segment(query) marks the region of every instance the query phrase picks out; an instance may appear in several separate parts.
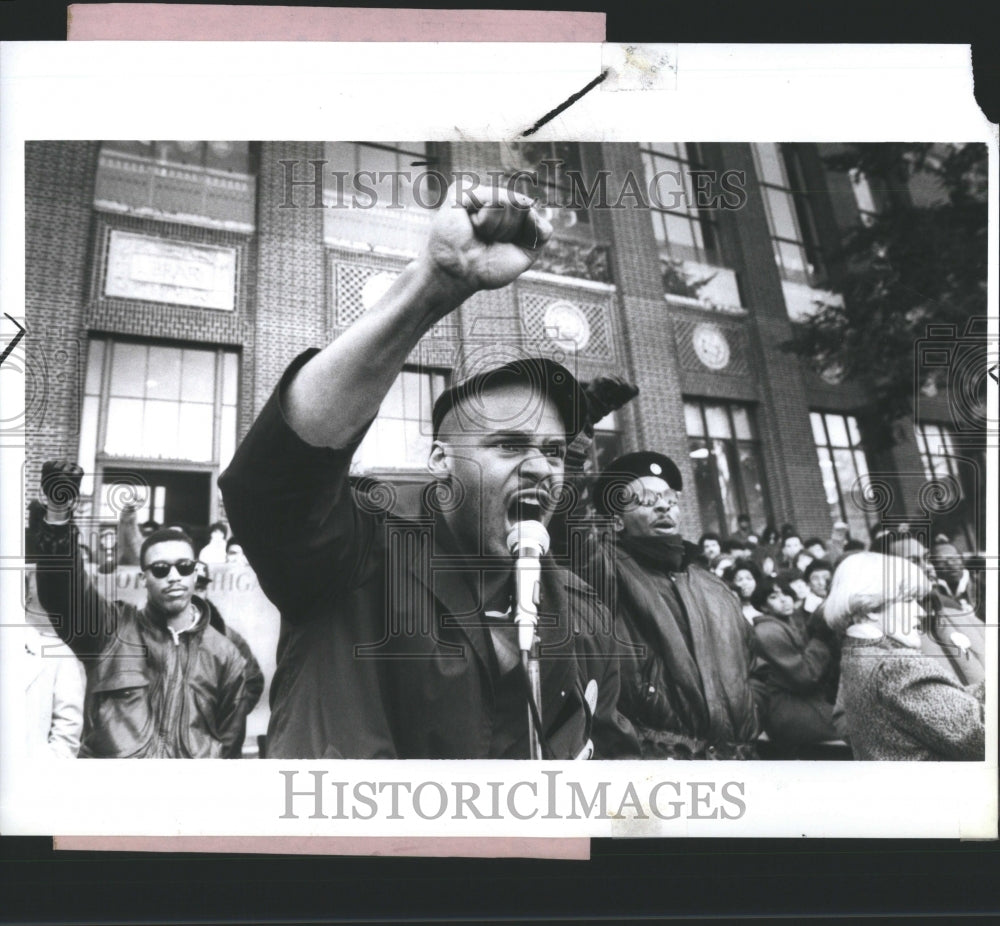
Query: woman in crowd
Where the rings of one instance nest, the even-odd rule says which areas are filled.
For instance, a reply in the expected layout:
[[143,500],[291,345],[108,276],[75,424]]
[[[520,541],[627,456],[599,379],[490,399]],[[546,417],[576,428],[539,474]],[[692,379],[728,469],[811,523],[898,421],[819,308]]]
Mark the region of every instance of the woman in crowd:
[[781,580],[764,578],[757,586],[752,596],[752,604],[762,612],[753,625],[759,653],[768,663],[768,708],[765,728],[771,740],[780,747],[797,746],[837,739],[838,735],[833,722],[833,692],[829,684],[834,659],[824,641],[809,635],[804,613],[796,609],[793,590]]
[[758,584],[762,578],[759,568],[756,564],[748,560],[742,560],[737,562],[728,569],[723,577],[739,598],[743,614],[747,621],[752,625],[761,612],[752,604],[751,599]]
[[843,636],[839,699],[855,759],[869,760],[982,760],[985,754],[984,683],[963,687],[945,666],[922,655],[919,625],[925,613],[919,602],[931,591],[931,582],[921,569],[904,559],[872,553],[858,553],[844,560],[836,569],[823,614],[830,627]]

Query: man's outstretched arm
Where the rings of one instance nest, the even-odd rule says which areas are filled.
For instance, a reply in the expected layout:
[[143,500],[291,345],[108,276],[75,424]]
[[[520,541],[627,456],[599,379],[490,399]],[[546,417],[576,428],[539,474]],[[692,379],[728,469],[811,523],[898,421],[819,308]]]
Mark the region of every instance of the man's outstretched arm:
[[283,408],[291,427],[308,445],[341,448],[350,445],[373,417],[413,348],[423,334],[477,291],[506,286],[532,265],[551,234],[551,225],[531,207],[529,198],[502,190],[493,191],[457,190],[454,186],[433,220],[427,244],[417,259],[408,265],[381,299],[347,331],[303,366],[288,387]]

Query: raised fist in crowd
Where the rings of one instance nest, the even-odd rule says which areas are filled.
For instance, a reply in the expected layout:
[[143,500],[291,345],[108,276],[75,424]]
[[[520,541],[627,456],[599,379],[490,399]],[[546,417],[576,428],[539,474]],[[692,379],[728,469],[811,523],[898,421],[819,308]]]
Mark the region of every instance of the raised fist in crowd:
[[421,256],[434,271],[442,273],[449,279],[462,299],[479,290],[500,288],[509,284],[532,265],[552,233],[552,226],[534,207],[530,197],[500,187],[478,186],[468,189],[454,183],[448,190],[447,197],[434,218],[425,251]]
[[79,500],[80,488],[83,475],[83,470],[77,463],[63,460],[54,460],[43,463],[40,485],[47,511],[47,519],[51,522],[61,522],[69,519]]
[[613,375],[596,377],[584,385],[588,408],[588,436],[593,436],[593,426],[609,414],[625,405],[639,394],[639,387],[626,381],[621,377]]

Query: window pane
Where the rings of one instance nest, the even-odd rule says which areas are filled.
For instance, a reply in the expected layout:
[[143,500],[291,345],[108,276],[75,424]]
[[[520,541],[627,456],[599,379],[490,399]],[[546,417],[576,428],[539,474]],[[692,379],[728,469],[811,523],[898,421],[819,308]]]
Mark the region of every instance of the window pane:
[[813,411],[810,415],[810,421],[812,428],[814,442],[817,446],[821,446],[825,445],[827,441],[823,423],[822,415]]
[[867,475],[868,469],[865,455],[863,451],[859,450],[854,450],[855,466],[859,475]]
[[85,496],[92,496],[94,484],[95,455],[97,449],[99,408],[100,402],[99,396],[85,396],[82,404],[80,429],[78,462],[84,472],[83,479],[81,483],[81,494]]
[[187,402],[210,403],[214,402],[215,388],[215,352],[211,351],[184,349],[182,357],[183,370],[181,398]]
[[106,433],[104,453],[117,456],[140,455],[143,414],[143,401],[139,399],[128,399],[111,397],[108,404]]
[[845,447],[849,446],[847,431],[843,417],[838,415],[829,414],[825,415],[826,424],[829,436],[830,445],[834,447]]
[[[377,148],[361,145],[359,151],[360,169],[377,172],[382,171],[390,172],[397,170],[397,158],[395,152]],[[366,184],[367,185],[374,185],[374,181]]]
[[784,186],[786,183],[784,167],[781,161],[777,145],[773,143],[761,143],[752,145],[757,156],[757,164],[761,181]]
[[783,241],[775,241],[775,246],[777,249],[782,265],[786,272],[804,274],[807,268],[807,262],[803,251],[798,245]]
[[844,496],[844,501],[847,505],[852,490],[859,491],[855,488],[859,475],[854,457],[851,451],[847,450],[833,449],[833,460],[841,490]]
[[616,411],[611,411],[596,423],[594,425],[595,432],[602,431],[607,432],[618,431],[619,428]]
[[773,232],[774,236],[795,241],[800,240],[797,224],[795,220],[793,203],[790,195],[781,191],[769,189],[765,189],[765,195],[773,221]]
[[234,454],[236,442],[237,411],[234,406],[223,406],[221,409],[219,463],[219,473],[223,472],[230,462]]
[[851,443],[854,446],[860,446],[862,442],[857,420],[854,416],[846,416],[847,427]]
[[730,427],[729,418],[725,406],[715,405],[705,405],[704,408],[708,431],[708,436],[713,437],[720,437],[727,438],[732,436]]
[[[352,174],[356,167],[355,160],[356,148],[355,144],[348,142],[330,142],[325,151],[330,162],[329,170],[344,171]],[[350,177],[345,183],[345,188],[350,181]]]
[[148,458],[184,458],[184,453],[179,446],[178,435],[178,414],[180,406],[175,402],[152,401],[145,404],[143,419],[141,452],[137,455]]
[[180,406],[178,449],[169,454],[188,460],[210,462],[213,458],[213,428],[214,418],[212,405],[204,404],[186,404]]
[[751,425],[750,417],[747,409],[743,407],[734,405],[732,408],[732,415],[736,438],[742,440],[751,440],[754,436]]
[[714,473],[714,458],[705,446],[703,441],[691,440],[689,444],[697,498],[704,530],[719,532],[723,531],[721,516],[716,499],[717,485]]
[[89,341],[85,391],[89,395],[98,395],[101,390],[105,342],[99,338]]
[[[741,476],[745,498],[742,508],[750,517],[752,526],[759,530],[770,520],[763,466],[755,446],[741,444],[739,448]],[[733,529],[738,525],[732,524]]]
[[147,398],[170,400],[177,401],[180,397],[181,367],[181,360],[182,352],[176,348],[149,347],[148,369],[146,384],[146,394]]
[[391,418],[396,419],[403,417],[404,412],[403,397],[403,374],[401,373],[394,381],[383,401],[379,411],[379,419],[386,419]]
[[429,397],[429,385],[427,378],[418,373],[411,371],[403,371],[402,376],[403,400],[403,414],[405,418],[415,421],[420,421],[422,413],[428,416],[430,412]]
[[403,422],[404,428],[403,432],[405,443],[405,465],[416,468],[426,465],[432,442],[430,433],[423,433],[420,421],[409,420]]
[[733,468],[737,461],[730,458],[730,454],[735,452],[735,447],[730,443],[715,439],[712,443],[712,452],[715,460],[719,491],[723,506],[720,519],[725,533],[729,532],[728,525],[731,521],[735,525],[735,519],[740,509],[740,505]]
[[839,518],[839,493],[834,473],[833,463],[829,451],[826,447],[820,446],[817,450],[822,478],[827,501],[834,513],[834,519]]
[[111,396],[142,397],[145,393],[146,366],[147,348],[143,345],[124,343],[114,344],[110,391]]
[[239,374],[239,356],[234,352],[228,351],[223,354],[223,387],[222,404],[227,405],[236,405],[238,400]]
[[700,408],[699,406],[691,403],[685,403],[684,406],[686,426],[686,433],[690,436],[704,436],[704,431]]
[[667,241],[666,233],[664,225],[664,221],[662,213],[651,211],[651,216],[653,224],[654,234],[656,240],[659,245],[664,245]]
[[666,233],[668,241],[672,244],[690,247],[694,247],[694,240],[691,229],[691,224],[688,219],[679,217],[671,214],[664,214],[664,219],[666,227]]

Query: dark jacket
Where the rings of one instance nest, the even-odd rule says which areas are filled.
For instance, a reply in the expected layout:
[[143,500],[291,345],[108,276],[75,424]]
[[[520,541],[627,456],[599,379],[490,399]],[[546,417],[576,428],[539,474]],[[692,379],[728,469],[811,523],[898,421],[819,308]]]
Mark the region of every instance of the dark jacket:
[[[615,616],[616,633],[629,645],[622,659],[622,695],[619,708],[632,722],[642,742],[643,757],[714,758],[749,758],[755,755],[753,743],[761,731],[762,712],[766,703],[765,666],[756,658],[752,630],[742,613],[738,599],[720,578],[693,563],[690,544],[684,568],[672,573],[641,563],[619,543],[598,549],[592,557],[587,574]],[[690,647],[681,625],[685,615],[690,629]],[[685,612],[679,619],[675,612],[677,601]]]
[[768,703],[765,727],[770,737],[779,744],[808,744],[839,738],[833,720],[833,702],[836,692],[830,692],[829,680],[834,667],[831,651],[822,640],[807,633],[807,615],[799,611],[787,619],[766,613],[755,619],[753,629],[758,645],[758,651],[768,664]]
[[256,706],[260,699],[265,686],[264,674],[247,641],[234,629],[226,624],[218,609],[210,599],[197,596],[193,598],[199,605],[203,605],[209,612],[209,623],[213,628],[221,633],[235,645],[245,660],[244,681],[244,704],[243,713],[244,717],[242,728],[234,740],[229,757],[240,759],[245,738],[246,718]]
[[[282,613],[276,668],[272,684],[267,756],[290,758],[527,758],[527,706],[522,694],[501,679],[474,578],[442,521],[431,513],[417,521],[389,517],[366,496],[355,498],[347,477],[354,446],[340,450],[312,447],[301,440],[285,422],[278,396],[294,372],[311,354],[298,358],[266,405],[220,481],[227,513],[266,594]],[[616,711],[620,683],[607,612],[584,583],[547,558],[543,564],[540,618],[543,723],[554,758],[574,758],[592,737],[598,758],[639,755],[632,728]],[[598,702],[592,722],[584,697],[589,680],[598,682]]]
[[233,643],[209,625],[209,611],[202,606],[196,627],[179,634],[176,644],[169,629],[145,610],[121,601],[108,602],[100,596],[88,578],[76,549],[76,529],[72,526],[40,524],[37,539],[40,554],[37,569],[39,602],[52,615],[54,628],[84,664],[88,675],[81,757],[108,758],[223,758],[231,756],[234,743],[245,723],[245,660]]

